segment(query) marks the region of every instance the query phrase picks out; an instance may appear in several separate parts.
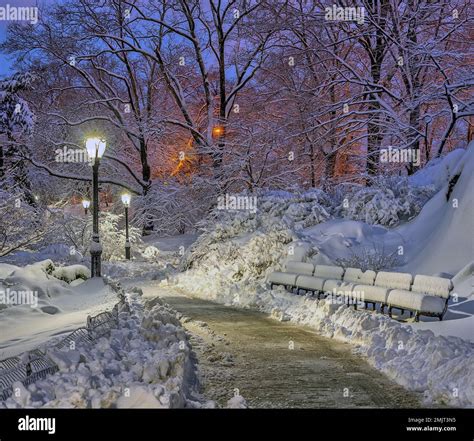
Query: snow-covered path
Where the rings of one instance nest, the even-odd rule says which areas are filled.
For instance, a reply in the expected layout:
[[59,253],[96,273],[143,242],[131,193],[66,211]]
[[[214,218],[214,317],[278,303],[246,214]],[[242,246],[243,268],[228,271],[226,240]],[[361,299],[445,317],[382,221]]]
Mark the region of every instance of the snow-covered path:
[[359,357],[352,354],[349,345],[320,336],[309,328],[271,319],[264,314],[255,311],[228,307],[217,303],[190,297],[175,289],[159,288],[155,282],[140,284],[145,297],[160,296],[183,316],[184,325],[193,337],[191,341],[199,361],[205,396],[223,405],[237,392],[247,400],[248,407],[306,407],[310,408],[327,407],[419,407],[419,397],[392,382]]

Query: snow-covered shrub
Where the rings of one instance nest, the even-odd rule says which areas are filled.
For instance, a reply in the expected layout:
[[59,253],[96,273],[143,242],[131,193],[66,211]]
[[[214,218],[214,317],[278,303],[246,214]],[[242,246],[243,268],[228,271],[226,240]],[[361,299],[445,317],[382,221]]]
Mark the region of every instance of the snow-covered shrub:
[[190,252],[184,256],[182,263],[182,269],[197,268],[202,271],[212,274],[218,272],[219,278],[234,282],[243,280],[263,278],[269,268],[281,261],[287,254],[287,245],[293,241],[294,237],[289,230],[278,230],[265,233],[256,233],[248,237],[232,240],[214,242],[210,236],[201,236],[201,240],[191,248]]
[[240,281],[253,278],[261,280],[271,268],[278,268],[288,256],[288,245],[298,238],[297,231],[328,220],[332,209],[332,199],[321,190],[312,190],[304,193],[292,193],[280,191],[260,191],[254,194],[240,194],[239,197],[255,197],[257,202],[256,210],[220,209],[216,206],[198,226],[202,234],[183,258],[181,264],[182,269],[198,268],[204,271],[212,271],[216,268],[221,268],[223,276],[228,281]]
[[174,235],[194,231],[196,223],[207,213],[215,197],[215,189],[208,184],[193,178],[193,183],[184,184],[170,178],[165,184],[157,181],[153,183],[146,195],[135,198],[134,204],[133,223],[141,227],[146,231],[152,228],[154,233],[163,236]]
[[216,240],[222,240],[257,231],[270,231],[276,229],[288,229],[297,230],[315,225],[329,219],[332,208],[331,198],[321,190],[314,189],[308,192],[298,193],[292,193],[280,191],[260,191],[254,194],[242,193],[236,196],[241,197],[256,198],[257,204],[256,211],[249,210],[213,209],[206,218],[196,225],[202,233],[212,234]]
[[[125,258],[125,229],[122,225],[124,216],[121,214],[115,214],[111,212],[100,212],[99,226],[100,242],[102,246],[102,260],[119,260]],[[71,252],[80,254],[84,256],[89,251],[92,235],[92,221],[90,217],[86,218],[82,217],[66,215],[62,221],[63,227],[63,239],[71,247]],[[133,225],[129,225],[129,236],[131,244],[141,245],[141,230]]]
[[146,259],[151,260],[155,260],[159,257],[160,253],[159,249],[153,246],[147,246],[141,253],[142,256]]
[[293,223],[296,230],[312,226],[328,220],[330,216],[324,207],[315,202],[298,202],[290,204],[282,220],[288,219]]
[[367,245],[360,245],[350,250],[350,255],[346,257],[334,259],[336,264],[345,268],[359,268],[364,272],[368,270],[378,271],[385,270],[389,270],[402,264],[402,260],[398,253],[398,249],[390,250],[386,249],[383,243],[379,244],[372,242],[371,246]]
[[14,267],[14,270],[10,272],[0,284],[0,290],[8,288],[13,291],[34,293],[35,296],[43,302],[47,303],[49,299],[61,296],[66,294],[69,295],[73,293],[65,282],[53,276],[56,268],[52,261],[46,260],[22,267]]
[[52,260],[48,259],[45,259],[47,260],[40,261],[28,266],[28,267],[33,268],[38,268],[46,273],[46,274],[51,275],[56,269],[56,268]]
[[374,181],[374,185],[370,187],[353,186],[348,188],[345,196],[334,212],[338,215],[353,220],[363,221],[369,224],[377,224],[392,227],[409,220],[416,216],[421,210],[423,206],[434,193],[434,188],[431,186],[422,186],[416,187],[410,185],[408,179],[395,176],[389,177],[382,177]]
[[[100,222],[100,238],[102,246],[102,259],[107,260],[120,260],[124,258],[125,252],[125,228],[118,226],[124,215],[119,215],[108,212],[102,214]],[[129,238],[132,245],[141,242],[141,229],[130,225],[129,230]]]
[[64,281],[70,283],[75,280],[79,279],[86,280],[90,277],[90,270],[86,267],[82,265],[70,265],[72,266],[58,267],[52,272],[52,276],[56,278]]

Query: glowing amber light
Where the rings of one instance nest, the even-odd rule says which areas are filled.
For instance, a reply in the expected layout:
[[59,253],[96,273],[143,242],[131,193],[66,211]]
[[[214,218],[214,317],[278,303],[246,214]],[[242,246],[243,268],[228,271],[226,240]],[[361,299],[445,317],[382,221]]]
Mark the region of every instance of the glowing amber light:
[[224,127],[222,126],[216,126],[214,127],[213,128],[212,133],[214,137],[221,137],[224,135],[225,131]]

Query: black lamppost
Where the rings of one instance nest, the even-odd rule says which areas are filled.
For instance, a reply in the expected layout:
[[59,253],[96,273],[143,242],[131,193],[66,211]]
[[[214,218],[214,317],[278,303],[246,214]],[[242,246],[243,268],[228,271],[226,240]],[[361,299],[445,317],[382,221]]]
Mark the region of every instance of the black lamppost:
[[85,213],[86,217],[87,216],[89,207],[90,207],[90,201],[86,199],[84,199],[83,198],[82,203]]
[[125,256],[127,260],[130,260],[130,251],[129,230],[129,226],[128,209],[130,205],[131,198],[130,194],[126,193],[121,195],[122,202],[125,208],[125,213],[126,231],[125,252]]
[[102,248],[99,239],[99,227],[98,223],[99,205],[99,192],[98,177],[100,162],[100,158],[103,156],[106,146],[105,140],[97,138],[88,138],[86,142],[86,146],[89,157],[93,161],[92,165],[93,175],[93,232],[90,246],[91,262],[91,277],[101,277],[101,260]]

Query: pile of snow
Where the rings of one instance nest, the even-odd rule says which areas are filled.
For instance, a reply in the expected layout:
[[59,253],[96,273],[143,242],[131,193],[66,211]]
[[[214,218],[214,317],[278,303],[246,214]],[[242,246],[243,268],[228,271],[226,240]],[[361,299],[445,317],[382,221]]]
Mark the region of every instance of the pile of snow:
[[[18,267],[11,265],[0,264],[0,270],[5,276],[0,283],[0,290],[4,291],[27,292],[32,293],[37,298],[45,301],[66,294],[70,294],[71,292],[68,284],[53,276],[54,271],[58,271],[51,260],[46,260],[22,267]],[[6,303],[7,308],[16,306]],[[66,267],[60,270],[67,272],[68,268]],[[72,270],[70,276],[74,274],[76,270]]]
[[62,280],[68,283],[70,283],[77,280],[77,279],[86,280],[90,278],[91,274],[89,269],[83,265],[73,265],[65,267],[58,267],[50,274],[56,278]]
[[[419,187],[422,186],[433,186],[437,192],[444,187],[449,180],[455,173],[456,170],[465,158],[466,150],[462,149],[455,149],[447,154],[443,157],[435,158],[430,161],[421,169],[414,174],[408,177],[408,180],[411,185]],[[472,148],[472,143],[468,148]]]
[[184,330],[172,311],[155,299],[149,309],[145,309],[141,302],[139,293],[128,294],[130,311],[120,311],[118,328],[112,330],[109,336],[100,338],[93,343],[77,343],[75,349],[49,349],[46,354],[60,367],[58,372],[25,388],[19,382],[13,386],[19,388],[20,393],[14,394],[2,404],[7,408],[41,407],[78,408],[175,408],[212,406],[213,402],[203,403],[196,401],[193,395],[196,385],[195,368],[190,358],[191,350]]
[[[86,280],[90,277],[90,272],[88,268],[82,265],[76,265],[60,267],[56,267],[51,260],[46,260],[22,267],[6,264],[0,264],[0,273],[3,277],[0,281],[0,291],[32,292],[38,298],[46,301],[55,297],[66,294],[71,294],[71,290],[69,284],[77,279]],[[6,306],[16,306],[10,305],[6,304]]]
[[455,274],[474,259],[473,221],[474,217],[474,194],[472,190],[474,186],[474,143],[471,143],[468,149],[462,156],[458,154],[459,160],[456,166],[450,165],[451,179],[455,176],[459,177],[450,194],[448,199],[449,185],[447,184],[426,204],[420,214],[411,222],[399,228],[396,232],[405,237],[407,241],[417,243],[409,262],[410,267],[423,274],[433,274],[439,272],[445,272]]
[[0,264],[0,358],[6,357],[34,347],[49,339],[53,335],[67,332],[82,325],[88,315],[93,315],[104,310],[116,301],[116,296],[112,288],[100,279],[88,279],[89,271],[86,267],[79,265],[61,267],[54,265],[51,260],[46,260],[22,267],[6,264]]

